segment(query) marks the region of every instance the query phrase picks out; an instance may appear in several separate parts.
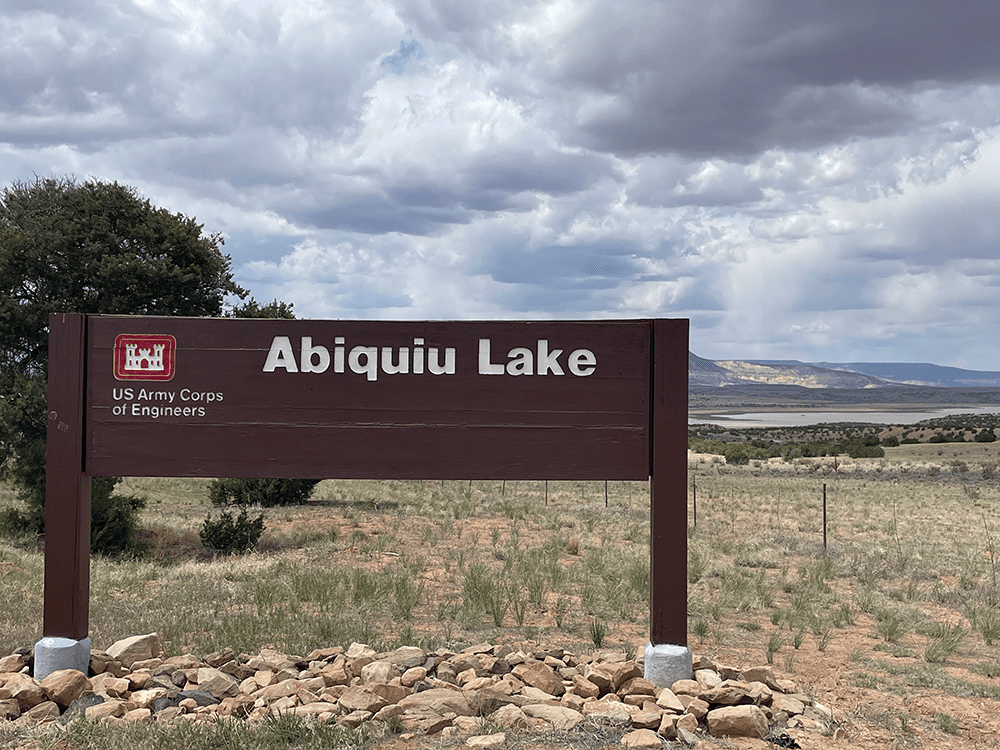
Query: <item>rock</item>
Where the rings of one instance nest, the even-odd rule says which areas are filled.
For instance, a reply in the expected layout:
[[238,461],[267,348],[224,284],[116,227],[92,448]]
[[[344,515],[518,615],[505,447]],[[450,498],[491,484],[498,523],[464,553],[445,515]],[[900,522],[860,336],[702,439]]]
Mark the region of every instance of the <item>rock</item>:
[[355,642],[353,642],[345,653],[346,658],[350,660],[356,659],[364,657],[374,659],[376,652],[371,647],[366,644],[362,644]]
[[21,714],[21,710],[17,701],[11,698],[9,699],[0,699],[0,720],[10,720],[17,719]]
[[126,712],[122,718],[127,722],[147,722],[151,721],[152,713],[148,708],[137,708]]
[[382,659],[393,664],[402,671],[416,667],[421,666],[426,662],[427,656],[423,649],[413,646],[404,646],[382,655]]
[[694,732],[694,731],[683,728],[677,728],[677,739],[686,745],[692,747],[699,745],[699,737]]
[[677,714],[664,713],[661,717],[661,722],[656,733],[668,739],[673,739],[677,736],[676,725],[679,718]]
[[412,694],[399,701],[398,705],[406,711],[416,710],[436,712],[440,714],[451,712],[457,715],[471,716],[477,714],[469,698],[463,692],[446,688],[434,688]]
[[780,691],[772,667],[768,666],[759,666],[743,670],[742,674],[742,678],[749,682],[760,682],[765,684],[772,690]]
[[109,655],[105,652],[92,649],[90,654],[89,663],[90,672],[95,675],[109,673],[113,676],[121,676],[123,672],[123,668],[120,662]]
[[514,705],[508,704],[499,708],[488,717],[498,725],[510,730],[523,729],[528,726],[527,716],[520,708]]
[[659,728],[662,720],[663,712],[658,709],[644,709],[631,715],[632,722],[632,726],[638,729],[650,729],[654,730]]
[[677,713],[682,713],[686,710],[685,707],[674,693],[668,688],[663,688],[657,693],[656,702],[657,706],[665,710]]
[[579,712],[559,706],[533,704],[525,706],[521,709],[527,717],[542,719],[550,724],[557,730],[568,730],[572,729],[584,721],[584,716]]
[[502,747],[506,741],[506,734],[502,732],[489,735],[477,735],[469,737],[465,742],[466,746],[474,748],[489,748]]
[[21,711],[25,712],[48,699],[47,698],[40,684],[30,676],[22,673],[14,673],[6,676],[6,680],[0,690],[0,700],[7,699],[16,700]]
[[87,709],[92,706],[105,702],[107,697],[95,694],[91,694],[82,697],[74,701],[70,705],[64,712],[60,720],[61,724],[65,724],[76,719],[84,717]]
[[38,704],[22,714],[22,719],[27,722],[40,723],[50,721],[58,720],[60,716],[60,708],[58,704],[53,701],[49,700]]
[[128,679],[117,677],[110,673],[105,672],[94,676],[91,680],[91,689],[96,693],[118,698],[126,694],[130,689],[130,683]]
[[120,662],[126,668],[130,668],[136,662],[159,656],[160,650],[160,640],[157,633],[134,636],[117,641],[108,648],[106,653],[114,659]]
[[613,665],[602,665],[591,666],[585,669],[584,673],[584,677],[589,681],[597,686],[602,694],[608,691],[612,688],[612,683]]
[[551,668],[539,662],[520,664],[513,669],[513,674],[526,684],[539,689],[553,696],[560,696],[566,691],[561,678],[555,674]]
[[710,733],[714,736],[734,736],[751,737],[761,739],[768,734],[769,729],[766,716],[759,707],[751,705],[742,705],[715,709],[708,712],[706,720]]
[[198,707],[202,707],[220,704],[220,699],[206,691],[198,689],[199,690],[182,690],[177,697],[178,702],[188,699],[193,700]]
[[91,680],[81,671],[74,669],[63,669],[51,673],[44,678],[40,684],[48,699],[55,702],[62,709],[66,709],[75,700],[81,697],[83,693],[92,690]]
[[87,719],[96,720],[111,718],[124,716],[125,712],[124,702],[118,700],[110,699],[98,704],[90,706],[85,709],[85,715]]
[[582,675],[576,674],[571,679],[573,686],[570,691],[586,699],[589,698],[597,698],[600,694],[600,688],[593,682]]
[[383,698],[375,693],[367,687],[355,686],[347,690],[339,699],[338,703],[347,714],[356,711],[366,711],[373,714],[390,703]]
[[14,673],[18,672],[26,666],[25,658],[20,654],[12,654],[7,656],[0,658],[0,673]]
[[639,676],[628,679],[617,688],[616,693],[619,697],[624,698],[630,695],[649,696],[653,696],[657,693],[657,688],[654,683],[643,677]]
[[374,683],[365,686],[372,692],[385,700],[389,704],[396,704],[405,697],[411,694],[412,690],[399,685]]
[[261,649],[259,656],[266,667],[277,674],[283,670],[288,669],[298,672],[297,661],[284,654],[273,649]]
[[336,723],[356,728],[373,717],[372,711],[363,710],[356,710],[338,718]]
[[687,695],[699,697],[703,689],[701,684],[695,680],[687,679],[682,679],[673,683],[670,688],[673,693],[679,697],[683,695]]
[[772,711],[776,712],[783,711],[789,716],[793,716],[801,714],[805,711],[805,707],[804,703],[790,696],[779,693],[775,693],[772,698],[771,705]]
[[239,687],[235,678],[213,667],[202,667],[197,670],[197,682],[199,689],[206,692],[220,700],[226,697],[233,697],[239,693]]
[[288,679],[279,683],[273,684],[261,689],[254,694],[256,697],[268,702],[271,701],[297,694],[301,688],[297,680]]
[[215,668],[219,668],[223,665],[233,660],[235,656],[233,649],[229,647],[225,647],[221,651],[206,655],[202,661],[210,667]]
[[490,688],[493,686],[494,682],[492,677],[475,677],[462,685],[463,689],[469,691],[477,691]]
[[457,715],[451,711],[441,712],[429,708],[414,707],[406,710],[399,716],[402,727],[409,732],[417,732],[423,734],[435,734],[450,726]]
[[708,690],[714,688],[724,681],[721,675],[713,669],[701,669],[694,672],[694,679],[701,685],[703,689]]
[[663,744],[661,739],[656,732],[645,728],[632,731],[624,735],[621,740],[621,744],[627,747],[640,748],[645,748],[662,747]]
[[529,686],[525,686],[521,691],[521,695],[535,703],[555,703],[559,702],[559,699],[541,689]]
[[154,672],[163,665],[163,660],[159,658],[152,658],[134,662],[130,667],[133,671],[141,669],[145,669]]
[[728,680],[719,683],[714,687],[701,693],[700,698],[708,703],[712,705],[726,705],[730,706],[739,704],[746,698],[750,689],[749,683]]
[[397,665],[389,661],[383,660],[379,660],[370,662],[360,669],[360,676],[362,684],[373,683],[380,683],[384,684],[395,678],[400,677],[400,671]]
[[401,676],[400,679],[400,684],[405,687],[412,687],[419,682],[426,679],[428,673],[426,668],[422,666],[408,668]]
[[689,696],[685,696],[688,700],[685,702],[682,698],[680,702],[685,703],[685,712],[691,714],[698,720],[700,720],[705,717],[710,709],[710,705],[706,702],[698,698],[693,698]]
[[691,732],[695,732],[698,727],[698,719],[693,715],[689,713],[686,713],[678,718],[675,726],[678,732],[679,730],[684,729]]
[[629,660],[615,666],[612,676],[612,688],[616,691],[629,680],[643,676],[643,669],[633,661]]
[[328,665],[322,668],[319,675],[322,677],[328,686],[337,685],[349,685],[351,678],[346,669],[346,658],[339,656],[334,663]]

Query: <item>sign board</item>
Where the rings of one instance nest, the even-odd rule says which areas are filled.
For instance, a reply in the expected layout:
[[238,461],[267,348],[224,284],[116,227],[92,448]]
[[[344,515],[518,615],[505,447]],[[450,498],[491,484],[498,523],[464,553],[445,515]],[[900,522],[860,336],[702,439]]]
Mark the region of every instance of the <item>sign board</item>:
[[400,322],[55,315],[50,317],[49,404],[46,517],[48,546],[73,553],[46,556],[45,635],[80,639],[86,636],[89,587],[89,476],[167,476],[414,479],[652,479],[652,544],[651,643],[686,643],[686,472],[688,321],[680,320],[501,322]]
[[230,476],[431,479],[646,479],[649,475],[650,325],[632,322],[458,323],[93,317],[88,320],[87,472],[94,475],[165,476]]

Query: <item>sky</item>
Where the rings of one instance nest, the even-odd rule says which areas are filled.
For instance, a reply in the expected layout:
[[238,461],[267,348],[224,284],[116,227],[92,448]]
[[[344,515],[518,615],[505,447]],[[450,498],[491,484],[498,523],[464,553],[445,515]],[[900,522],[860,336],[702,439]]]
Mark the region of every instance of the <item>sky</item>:
[[237,280],[260,301],[291,301],[298,317],[362,319],[499,319],[690,318],[692,351],[704,357],[931,363],[1000,371],[1000,4],[995,0],[657,0],[335,0],[170,0],[3,0],[0,18],[0,184],[64,174],[130,184],[155,204],[199,219],[207,233],[223,232]]

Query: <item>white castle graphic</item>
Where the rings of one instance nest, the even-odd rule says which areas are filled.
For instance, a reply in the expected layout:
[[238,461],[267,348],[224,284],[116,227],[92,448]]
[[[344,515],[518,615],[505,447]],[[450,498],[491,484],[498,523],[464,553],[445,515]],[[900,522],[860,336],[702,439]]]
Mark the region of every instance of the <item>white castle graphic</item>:
[[136,343],[127,343],[125,347],[126,351],[126,358],[124,369],[131,370],[164,371],[165,367],[163,360],[163,351],[166,344],[152,344],[152,350],[148,347],[140,349]]

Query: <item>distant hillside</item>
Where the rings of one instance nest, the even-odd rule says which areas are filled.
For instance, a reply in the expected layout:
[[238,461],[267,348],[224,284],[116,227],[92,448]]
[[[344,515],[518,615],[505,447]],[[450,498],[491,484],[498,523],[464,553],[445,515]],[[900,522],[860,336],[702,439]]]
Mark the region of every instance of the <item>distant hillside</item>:
[[819,362],[815,365],[829,369],[862,373],[884,380],[899,383],[945,387],[1000,387],[1000,372],[992,371],[976,371],[925,363],[837,363]]
[[708,360],[689,353],[689,382],[691,386],[714,387],[749,385],[789,385],[810,388],[866,389],[890,385],[886,381],[872,375],[792,361],[784,362],[774,361]]

